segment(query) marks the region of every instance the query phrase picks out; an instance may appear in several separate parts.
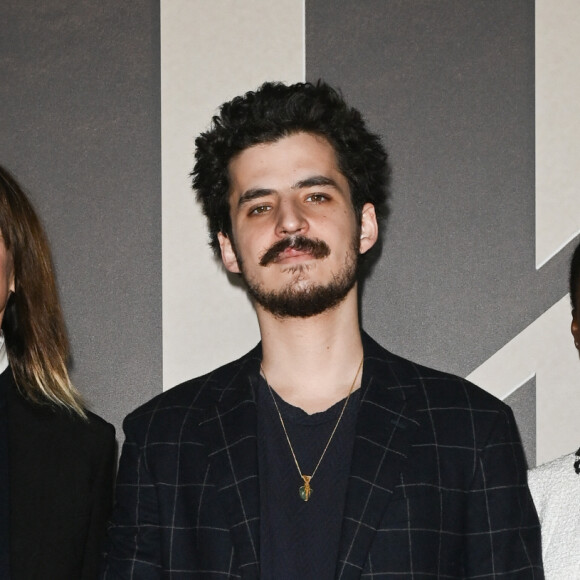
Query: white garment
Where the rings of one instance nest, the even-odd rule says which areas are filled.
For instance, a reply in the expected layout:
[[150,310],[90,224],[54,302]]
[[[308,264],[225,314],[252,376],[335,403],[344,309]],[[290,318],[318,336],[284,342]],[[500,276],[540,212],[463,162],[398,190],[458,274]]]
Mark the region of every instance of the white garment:
[[0,374],[8,367],[8,359],[3,332],[0,329]]
[[535,468],[529,472],[529,485],[542,527],[542,547],[546,580],[580,580],[580,475],[575,472],[573,464],[577,458],[574,454],[570,454]]

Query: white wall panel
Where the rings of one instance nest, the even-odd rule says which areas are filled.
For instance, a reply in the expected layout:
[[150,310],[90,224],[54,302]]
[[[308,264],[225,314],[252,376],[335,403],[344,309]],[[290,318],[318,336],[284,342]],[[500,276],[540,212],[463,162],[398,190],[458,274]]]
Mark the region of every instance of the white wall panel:
[[579,72],[580,52],[580,3],[576,0],[536,0],[536,198],[536,261],[538,268],[553,256],[580,232],[580,76]]
[[210,252],[205,221],[194,199],[188,175],[193,165],[194,138],[207,127],[212,116],[221,103],[258,86],[266,80],[297,82],[304,79],[304,6],[301,0],[245,0],[241,2],[233,0],[162,0],[161,5],[162,159],[163,263],[163,346],[164,388],[204,373],[243,354],[260,339],[255,314],[243,290],[229,283],[225,274]]

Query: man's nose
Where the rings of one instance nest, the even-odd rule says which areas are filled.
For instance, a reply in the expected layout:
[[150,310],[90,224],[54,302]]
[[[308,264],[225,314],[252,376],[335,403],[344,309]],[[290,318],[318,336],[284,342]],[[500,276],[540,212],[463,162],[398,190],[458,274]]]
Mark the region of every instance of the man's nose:
[[276,228],[276,233],[281,236],[285,236],[299,234],[305,234],[308,228],[308,223],[304,213],[296,202],[287,200],[281,203],[278,209],[278,212]]

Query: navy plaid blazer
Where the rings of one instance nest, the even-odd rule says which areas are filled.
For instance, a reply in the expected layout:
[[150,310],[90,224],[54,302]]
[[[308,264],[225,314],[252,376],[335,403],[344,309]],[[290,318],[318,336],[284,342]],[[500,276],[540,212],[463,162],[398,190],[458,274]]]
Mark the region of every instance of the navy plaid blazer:
[[[364,334],[364,361],[361,398],[335,577],[339,579],[464,578],[492,579],[543,578],[539,523],[526,483],[526,464],[512,412],[505,404],[463,379],[419,366],[389,353]],[[110,539],[103,579],[257,579],[260,575],[260,517],[255,398],[261,355],[260,344],[241,359],[163,393],[129,415],[124,422],[126,437],[118,475],[116,508],[109,532]]]

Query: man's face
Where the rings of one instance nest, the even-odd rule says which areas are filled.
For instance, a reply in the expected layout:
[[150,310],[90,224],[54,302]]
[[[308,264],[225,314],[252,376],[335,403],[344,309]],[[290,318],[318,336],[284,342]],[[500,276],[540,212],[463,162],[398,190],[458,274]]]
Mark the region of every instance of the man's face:
[[347,178],[339,171],[333,147],[323,138],[305,133],[298,133],[269,144],[256,145],[243,151],[229,163],[231,188],[229,201],[232,226],[232,240],[220,233],[219,238],[224,264],[229,271],[242,274],[255,301],[265,309],[278,316],[312,316],[339,304],[348,293],[355,290],[358,254],[366,252],[376,241],[377,227],[373,204],[364,205],[362,221],[358,224],[352,204]]

